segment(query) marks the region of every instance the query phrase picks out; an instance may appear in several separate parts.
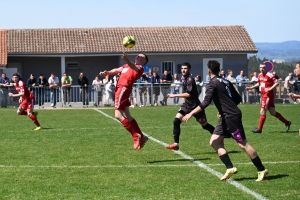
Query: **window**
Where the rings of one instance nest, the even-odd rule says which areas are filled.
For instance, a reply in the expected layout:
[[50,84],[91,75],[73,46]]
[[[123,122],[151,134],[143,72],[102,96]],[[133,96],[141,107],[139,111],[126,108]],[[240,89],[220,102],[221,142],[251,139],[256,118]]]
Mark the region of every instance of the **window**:
[[166,70],[168,70],[172,76],[175,72],[174,73],[175,69],[174,70],[175,66],[175,65],[173,61],[163,61],[162,64],[162,69],[161,67],[162,71],[161,73],[164,74],[162,73]]
[[181,64],[177,64],[177,69],[176,73],[179,74],[181,74],[181,67],[182,65]]
[[66,69],[79,69],[79,63],[77,62],[68,62],[66,65]]

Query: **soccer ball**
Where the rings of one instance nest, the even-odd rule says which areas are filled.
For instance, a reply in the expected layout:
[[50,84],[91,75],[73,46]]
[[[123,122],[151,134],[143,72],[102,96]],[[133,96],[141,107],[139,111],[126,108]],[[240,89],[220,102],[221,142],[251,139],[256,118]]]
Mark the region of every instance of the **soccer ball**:
[[133,36],[126,36],[124,37],[122,42],[124,47],[129,48],[133,48],[135,46],[136,40],[135,42],[135,37]]

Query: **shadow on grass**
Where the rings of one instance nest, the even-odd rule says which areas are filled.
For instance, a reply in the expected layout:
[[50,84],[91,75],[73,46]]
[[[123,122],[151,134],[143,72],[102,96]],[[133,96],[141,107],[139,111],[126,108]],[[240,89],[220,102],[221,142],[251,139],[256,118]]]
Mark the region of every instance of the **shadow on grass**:
[[[236,153],[241,153],[242,151],[236,151],[237,150],[227,151],[228,154],[236,154]],[[201,153],[201,154],[216,154],[216,152],[215,151],[212,151],[212,152],[203,152],[203,153]],[[191,156],[192,154],[190,154]],[[200,154],[200,153],[199,153]]]
[[[273,176],[268,175],[263,179],[265,180],[270,180],[283,178],[289,176],[288,174],[280,174],[276,175],[271,175]],[[256,180],[258,178],[256,177],[248,177],[246,178],[234,178],[235,181],[252,180]]]
[[180,162],[184,161],[191,162],[196,161],[211,160],[211,158],[202,158],[200,159],[179,159],[165,160],[150,161],[146,162],[151,164],[152,163],[170,162]]

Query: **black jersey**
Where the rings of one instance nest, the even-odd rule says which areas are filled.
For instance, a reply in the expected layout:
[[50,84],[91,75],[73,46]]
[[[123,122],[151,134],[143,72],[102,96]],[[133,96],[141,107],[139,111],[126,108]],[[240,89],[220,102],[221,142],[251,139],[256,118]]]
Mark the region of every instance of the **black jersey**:
[[235,89],[233,85],[229,80],[222,78],[218,76],[213,77],[206,86],[206,92],[204,101],[200,105],[201,109],[203,109],[207,107],[212,101],[213,100],[215,105],[222,116],[235,116],[240,115],[241,117],[241,112],[239,108],[237,106],[241,101],[241,97]]
[[185,99],[184,103],[181,105],[187,108],[189,108],[193,109],[199,105],[200,103],[200,101],[198,97],[197,87],[194,78],[190,75],[186,77],[181,76],[183,77],[181,78],[182,86],[182,93],[186,93],[190,94],[190,97]]

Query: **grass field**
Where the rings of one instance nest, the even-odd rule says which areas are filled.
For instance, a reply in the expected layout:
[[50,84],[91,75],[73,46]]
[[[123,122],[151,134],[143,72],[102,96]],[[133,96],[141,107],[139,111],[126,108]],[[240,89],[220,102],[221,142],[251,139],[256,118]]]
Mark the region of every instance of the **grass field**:
[[[44,129],[40,131],[33,131],[34,125],[28,117],[16,116],[16,109],[1,109],[0,132],[0,199],[173,199],[300,199],[300,139],[298,132],[300,125],[299,115],[300,107],[296,105],[276,105],[276,109],[292,123],[290,133],[285,133],[285,126],[278,120],[268,114],[262,134],[254,134],[250,131],[257,126],[259,114],[260,105],[240,105],[243,115],[243,121],[248,140],[256,149],[269,172],[269,176],[262,182],[255,182],[257,171],[245,153],[241,151],[233,139],[226,139],[225,144],[232,161],[240,172],[224,183],[218,179],[226,170],[216,153],[209,145],[210,134],[204,130],[193,120],[181,126],[181,151],[175,152],[166,149],[164,145],[173,143],[172,127],[174,117],[179,107],[172,106],[164,107],[148,107],[131,109],[131,113],[135,117],[143,132],[152,137],[141,151],[134,151],[131,136],[121,125],[113,119],[114,113],[113,108],[103,109],[74,109],[40,110],[38,117]],[[215,106],[209,106],[206,111],[209,122],[215,126],[217,122]]]

